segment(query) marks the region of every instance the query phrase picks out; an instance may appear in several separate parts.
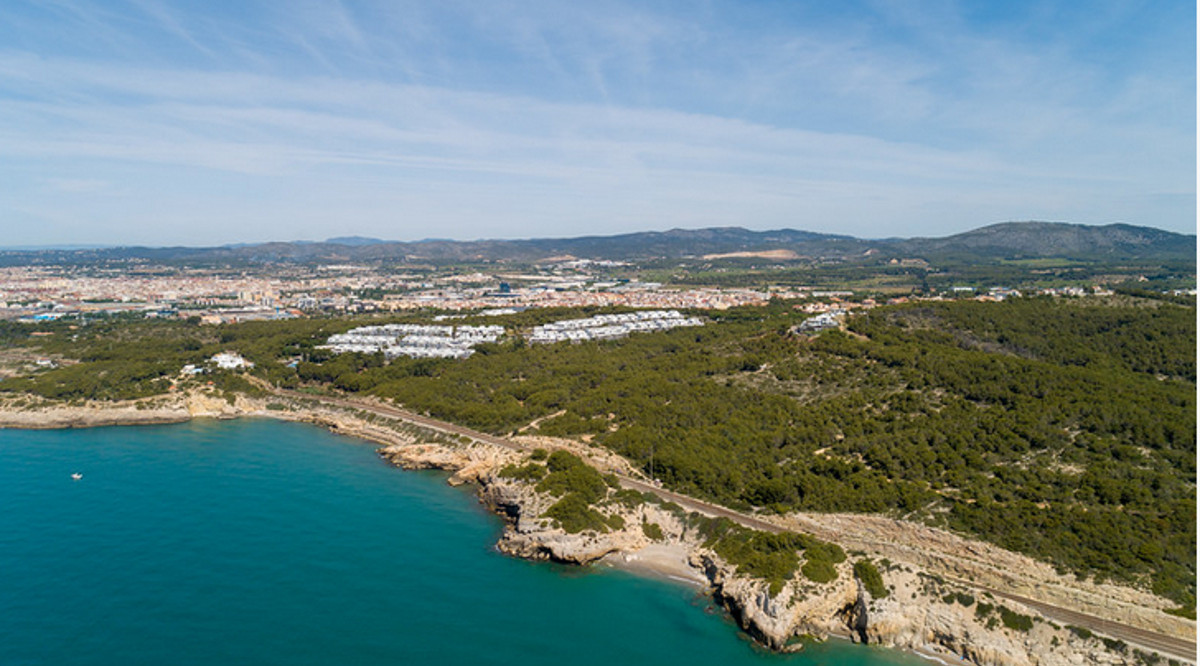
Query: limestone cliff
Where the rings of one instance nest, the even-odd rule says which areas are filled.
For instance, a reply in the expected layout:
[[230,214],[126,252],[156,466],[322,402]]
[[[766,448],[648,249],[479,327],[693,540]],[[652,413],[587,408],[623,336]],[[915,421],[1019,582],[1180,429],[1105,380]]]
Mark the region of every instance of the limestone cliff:
[[134,425],[183,422],[196,417],[231,418],[260,411],[264,408],[262,402],[239,395],[230,400],[210,389],[199,388],[139,400],[117,401],[83,401],[61,402],[42,400],[32,397],[8,398],[0,404],[0,427],[10,428],[41,429],[76,428],[115,425]]
[[1111,645],[1085,632],[1060,626],[1013,601],[973,596],[968,590],[911,567],[889,566],[882,575],[888,589],[886,598],[875,599],[855,577],[849,561],[838,566],[837,580],[820,586],[797,576],[772,597],[766,582],[742,575],[713,552],[701,549],[694,557],[712,583],[714,596],[725,606],[747,632],[772,649],[790,650],[796,637],[846,635],[855,641],[965,659],[981,666],[1079,666],[1085,664],[1138,664],[1151,657],[1113,640]]
[[615,553],[629,559],[653,542],[642,525],[653,524],[661,531],[661,540],[687,550],[690,564],[705,577],[714,598],[726,608],[748,634],[775,651],[800,649],[804,640],[839,635],[856,641],[964,659],[982,666],[1080,666],[1086,664],[1140,664],[1132,648],[1106,646],[1103,641],[1044,620],[1037,613],[1013,602],[973,596],[970,591],[913,566],[884,564],[880,573],[887,590],[885,598],[875,598],[855,576],[852,557],[836,566],[837,578],[820,585],[797,573],[774,595],[766,581],[740,573],[705,544],[682,513],[651,502],[633,503],[603,502],[596,507],[607,516],[620,515],[620,528],[569,533],[544,514],[558,497],[538,490],[535,483],[508,478],[499,472],[506,466],[528,462],[529,455],[478,444],[388,446],[380,450],[384,457],[405,468],[436,468],[451,471],[450,483],[478,482],[481,501],[506,518],[506,528],[496,548],[514,556],[588,565]]
[[[836,566],[836,579],[819,585],[797,573],[773,594],[768,582],[742,573],[705,544],[692,518],[676,507],[607,489],[607,497],[589,506],[604,523],[598,528],[569,531],[546,513],[561,498],[538,488],[537,482],[502,473],[506,467],[529,464],[531,455],[377,418],[368,413],[295,400],[268,403],[238,395],[232,400],[202,388],[144,400],[118,403],[53,403],[26,397],[0,402],[0,427],[54,428],[186,421],[195,417],[229,418],[250,414],[309,422],[386,445],[379,451],[387,460],[406,468],[433,468],[451,471],[450,483],[478,483],[480,499],[506,519],[506,528],[496,548],[511,555],[585,565],[615,555],[626,561],[637,560],[639,554],[666,547],[683,554],[678,564],[691,567],[750,636],[776,650],[798,649],[804,637],[846,636],[856,641],[961,658],[983,666],[1082,666],[1088,664],[1151,664],[1153,660],[1116,641],[1105,642],[1085,632],[1058,626],[1011,601],[999,601],[944,580],[913,562],[897,565],[881,562],[881,576],[888,593],[876,599],[853,574],[853,558]],[[616,463],[600,461],[604,471],[624,471]],[[819,536],[836,542],[837,530]]]
[[499,472],[506,465],[527,459],[529,455],[480,444],[463,444],[452,446],[429,444],[386,446],[379,451],[386,459],[406,469],[440,469],[454,472],[448,481],[453,484],[471,481],[478,483],[481,501],[506,518],[506,529],[496,547],[501,551],[518,557],[549,560],[583,565],[592,563],[610,554],[636,552],[650,543],[642,528],[643,523],[655,523],[664,533],[664,538],[681,536],[685,530],[678,517],[658,507],[644,504],[632,508],[614,502],[602,508],[606,516],[619,515],[625,527],[599,531],[589,530],[571,534],[543,515],[558,498],[549,493],[536,491],[534,484],[503,477]]

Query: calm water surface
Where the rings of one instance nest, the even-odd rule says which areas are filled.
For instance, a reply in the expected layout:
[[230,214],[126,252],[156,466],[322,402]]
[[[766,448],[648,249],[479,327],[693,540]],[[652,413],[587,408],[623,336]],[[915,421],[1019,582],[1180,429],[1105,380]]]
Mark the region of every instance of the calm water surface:
[[640,664],[819,664],[835,666],[912,666],[927,663],[906,654],[833,642],[787,658],[758,650],[691,588],[603,569],[584,570],[515,560],[492,550],[502,523],[479,506],[469,490],[447,487],[442,474],[399,471],[381,462],[370,445],[309,426],[261,420],[36,432],[0,430],[0,664],[175,664]]

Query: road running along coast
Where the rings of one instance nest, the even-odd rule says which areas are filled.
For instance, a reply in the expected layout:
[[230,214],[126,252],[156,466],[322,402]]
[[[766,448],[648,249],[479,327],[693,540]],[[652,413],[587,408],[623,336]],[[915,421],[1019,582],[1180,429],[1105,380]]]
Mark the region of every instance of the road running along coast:
[[[1141,647],[1197,663],[1197,643],[1119,623],[1002,591],[973,584],[967,581],[955,580],[960,584],[987,592],[1022,604],[1039,611],[1049,619],[1073,625]],[[516,451],[528,451],[529,447],[506,439],[388,405],[318,394],[313,394],[272,387],[267,390],[281,397],[303,400],[311,400],[347,409],[368,411],[383,416],[395,418],[439,432],[467,437],[475,441]],[[750,515],[659,487],[649,482],[622,474],[616,474],[623,487],[643,492],[649,492],[690,510],[712,517],[723,517],[748,528],[773,533],[784,532],[783,528]]]

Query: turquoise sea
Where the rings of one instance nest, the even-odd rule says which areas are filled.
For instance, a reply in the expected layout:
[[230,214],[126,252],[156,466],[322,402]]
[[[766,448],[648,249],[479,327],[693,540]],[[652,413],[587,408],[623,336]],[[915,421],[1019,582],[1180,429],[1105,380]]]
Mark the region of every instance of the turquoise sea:
[[400,471],[381,462],[370,443],[339,437],[315,427],[264,420],[50,431],[0,431],[0,665],[157,664],[524,664],[801,664],[903,666],[926,663],[911,655],[833,641],[787,657],[761,652],[692,588],[603,568],[583,569],[520,561],[493,550],[502,522],[479,505],[469,489],[447,487],[444,474]]

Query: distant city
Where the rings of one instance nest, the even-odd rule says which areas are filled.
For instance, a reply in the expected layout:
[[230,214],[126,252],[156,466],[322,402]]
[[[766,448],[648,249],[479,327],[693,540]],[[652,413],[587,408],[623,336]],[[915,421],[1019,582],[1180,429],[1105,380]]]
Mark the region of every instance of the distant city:
[[811,295],[811,290],[699,289],[668,289],[657,283],[611,280],[587,270],[590,263],[575,261],[549,267],[537,274],[512,276],[525,284],[514,288],[504,276],[446,271],[433,275],[394,273],[372,267],[345,265],[320,266],[314,269],[278,265],[255,273],[141,266],[137,270],[31,266],[0,268],[0,319],[53,319],[68,315],[135,313],[150,317],[200,317],[202,322],[211,324],[293,317],[319,313],[336,314],[407,311],[424,308],[458,311],[495,309],[496,313],[534,307],[624,306],[638,308],[684,308],[717,309],[764,303],[773,296],[792,298]]
[[[29,321],[124,314],[147,317],[198,318],[205,325],[328,314],[385,313],[428,309],[502,315],[530,308],[561,307],[623,307],[658,310],[668,309],[719,310],[748,305],[764,305],[771,299],[819,299],[804,306],[811,313],[877,306],[873,292],[788,286],[753,288],[688,288],[630,279],[614,279],[603,270],[621,262],[594,262],[574,260],[545,266],[527,274],[508,275],[444,270],[432,274],[398,273],[376,267],[348,265],[305,267],[278,265],[251,271],[145,266],[134,269],[61,266],[25,266],[0,268],[0,319]],[[1021,292],[999,286],[990,288],[958,287],[922,298],[971,297],[997,301]],[[1111,293],[1106,288],[1070,286],[1038,289],[1037,293],[1076,296]],[[885,299],[889,303],[905,302],[915,296],[901,296]]]
[[456,313],[505,314],[532,307],[620,307],[648,310],[717,310],[768,303],[771,299],[800,300],[812,313],[870,307],[912,299],[973,298],[1000,300],[1019,293],[1073,296],[1108,293],[1113,285],[1141,285],[1145,289],[1195,294],[1195,238],[1150,228],[1115,225],[1104,227],[1043,223],[1004,223],[941,239],[868,241],[789,230],[758,232],[732,228],[565,239],[417,244],[279,244],[233,248],[130,248],[104,251],[6,253],[0,269],[0,320],[38,320],[116,315],[199,319],[205,325],[308,316],[424,311],[448,318]]

